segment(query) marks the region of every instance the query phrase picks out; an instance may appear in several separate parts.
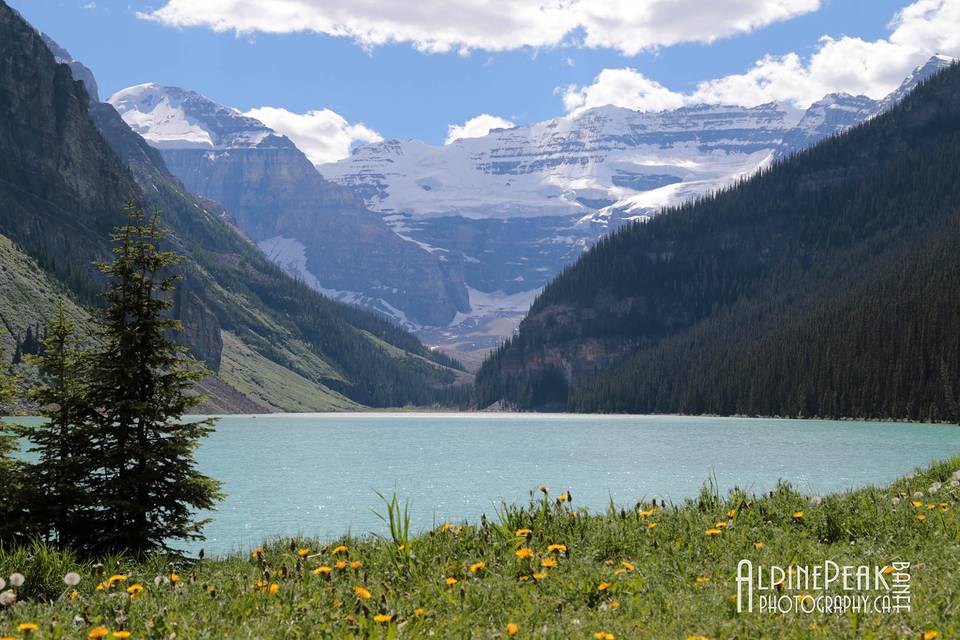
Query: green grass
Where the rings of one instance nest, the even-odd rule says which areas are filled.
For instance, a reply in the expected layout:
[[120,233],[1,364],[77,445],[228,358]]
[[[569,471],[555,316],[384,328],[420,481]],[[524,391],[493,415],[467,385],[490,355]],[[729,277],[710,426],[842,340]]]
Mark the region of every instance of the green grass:
[[223,331],[223,346],[219,376],[228,384],[249,397],[257,399],[282,411],[295,412],[343,411],[357,410],[363,407],[339,393],[312,381],[270,360],[253,350],[232,334]]
[[[951,477],[960,467],[960,457],[931,467],[886,486],[827,496],[818,504],[784,485],[759,498],[736,491],[721,497],[708,485],[697,498],[675,506],[639,505],[592,515],[574,505],[534,491],[527,507],[505,506],[493,522],[443,526],[412,537],[402,501],[385,499],[384,512],[391,534],[323,541],[294,540],[265,545],[262,556],[237,555],[190,564],[157,557],[138,564],[121,558],[106,558],[101,569],[37,548],[0,552],[0,574],[25,573],[24,600],[0,613],[0,636],[22,637],[16,626],[27,621],[40,625],[33,637],[84,638],[96,626],[130,629],[133,638],[314,638],[318,637],[399,638],[502,638],[511,623],[518,626],[515,638],[594,638],[599,631],[621,638],[861,638],[918,637],[935,630],[942,639],[960,637],[960,503]],[[885,566],[895,561],[911,561],[912,612],[894,614],[737,614],[734,598],[737,562],[745,557],[758,564],[811,565],[831,560],[841,564]],[[83,576],[74,599],[58,577],[71,568]],[[95,586],[113,573],[127,578],[101,591]],[[125,590],[135,582],[144,592],[132,600]],[[180,578],[174,586],[159,578],[174,571]],[[716,536],[704,534],[719,522],[727,523]],[[919,508],[910,504],[915,491],[923,494]],[[533,557],[519,558],[516,551],[529,547]],[[317,567],[332,567],[328,575],[313,573]],[[549,551],[550,544],[565,544],[565,551]],[[936,481],[943,484],[934,494],[928,491]],[[529,539],[515,533],[529,528]],[[542,568],[548,557],[557,566]]]

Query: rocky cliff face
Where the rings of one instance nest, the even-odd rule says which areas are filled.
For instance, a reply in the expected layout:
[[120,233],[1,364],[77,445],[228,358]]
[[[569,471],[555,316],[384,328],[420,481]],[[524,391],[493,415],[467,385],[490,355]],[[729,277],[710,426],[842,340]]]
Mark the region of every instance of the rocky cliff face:
[[242,230],[284,269],[330,297],[374,308],[412,324],[444,325],[468,306],[460,261],[430,250],[395,233],[380,216],[369,211],[355,192],[324,180],[309,161],[287,138],[277,135],[256,120],[242,116],[195,93],[174,88],[144,85],[119,92],[109,99],[130,126],[144,134],[147,141],[158,148],[170,170],[191,192],[224,204]]

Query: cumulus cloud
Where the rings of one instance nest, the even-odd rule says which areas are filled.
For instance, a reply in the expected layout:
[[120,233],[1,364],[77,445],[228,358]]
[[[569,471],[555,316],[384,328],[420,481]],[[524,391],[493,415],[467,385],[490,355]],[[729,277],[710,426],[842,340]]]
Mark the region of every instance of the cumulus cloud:
[[937,53],[960,57],[960,0],[917,0],[897,13],[889,24],[889,38],[869,41],[853,37],[821,37],[815,51],[807,58],[793,52],[782,56],[765,56],[746,72],[700,82],[694,91],[687,93],[674,92],[632,69],[604,69],[590,85],[566,87],[560,90],[566,110],[572,113],[607,104],[642,110],[657,110],[673,108],[685,104],[706,102],[752,106],[771,101],[785,101],[803,109],[830,92],[843,92],[880,98],[892,91],[912,69]]
[[422,51],[435,52],[481,50],[491,51],[568,44],[613,48],[631,56],[645,49],[685,42],[710,42],[723,37],[744,33],[818,9],[822,0],[604,0],[420,0],[414,3],[391,0],[260,0],[169,0],[159,9],[139,14],[144,18],[179,27],[203,26],[221,31],[282,33],[308,31],[351,38],[367,47],[393,42],[409,42]]
[[449,144],[459,139],[468,138],[474,138],[486,136],[491,130],[499,128],[510,128],[515,126],[514,123],[506,119],[484,113],[468,120],[463,125],[448,125],[448,134],[444,144]]
[[382,141],[382,136],[362,124],[351,124],[339,114],[328,109],[315,110],[302,114],[295,113],[281,108],[263,107],[249,110],[244,115],[257,119],[276,131],[290,138],[305,155],[316,165],[332,162],[348,157],[352,149],[360,144]]

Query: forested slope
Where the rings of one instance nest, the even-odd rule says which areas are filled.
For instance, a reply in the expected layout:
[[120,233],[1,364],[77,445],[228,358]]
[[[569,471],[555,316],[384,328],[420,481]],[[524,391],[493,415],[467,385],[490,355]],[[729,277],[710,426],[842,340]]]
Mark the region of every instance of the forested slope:
[[534,304],[516,336],[490,357],[478,375],[478,395],[482,406],[501,399],[522,408],[567,408],[571,410],[870,417],[957,421],[960,392],[960,92],[960,68],[956,64],[919,87],[892,111],[797,155],[724,192],[665,213],[646,224],[636,224],[602,241],[548,286]]

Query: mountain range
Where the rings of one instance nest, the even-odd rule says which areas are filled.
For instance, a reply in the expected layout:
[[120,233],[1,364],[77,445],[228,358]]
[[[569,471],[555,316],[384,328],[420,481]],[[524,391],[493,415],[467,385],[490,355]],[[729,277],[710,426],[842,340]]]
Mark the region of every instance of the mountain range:
[[161,221],[169,230],[169,247],[184,256],[173,312],[183,326],[181,340],[213,372],[202,384],[210,396],[204,411],[306,411],[434,403],[461,376],[456,363],[434,352],[381,315],[331,300],[281,271],[237,228],[235,219],[218,203],[193,196],[168,169],[160,153],[129,127],[111,105],[97,102],[94,76],[49,38],[41,35],[16,12],[0,0],[0,202],[0,269],[11,278],[0,287],[0,319],[8,355],[28,327],[51,316],[58,301],[66,300],[69,313],[88,330],[94,323],[103,281],[92,263],[110,259],[112,229],[125,221],[122,208],[129,197],[161,213]]
[[610,106],[436,146],[413,140],[388,140],[358,147],[347,159],[314,167],[289,139],[247,116],[188,90],[149,84],[126,88],[107,99],[133,129],[159,150],[170,169],[192,193],[224,204],[240,226],[282,268],[330,297],[382,311],[429,342],[468,352],[493,347],[512,333],[540,289],[598,239],[630,221],[652,217],[664,208],[709,194],[821,140],[844,131],[887,110],[918,83],[949,64],[950,58],[935,55],[883,101],[841,93],[828,95],[803,110],[774,102],[754,107],[698,105],[651,113]]
[[960,418],[960,141],[960,64],[953,64],[922,80],[917,76],[864,123],[782,159],[718,193],[670,207],[652,219],[627,225],[602,239],[544,288],[514,335],[482,365],[475,384],[480,405],[497,404],[518,408],[608,412],[875,418],[957,422]]

